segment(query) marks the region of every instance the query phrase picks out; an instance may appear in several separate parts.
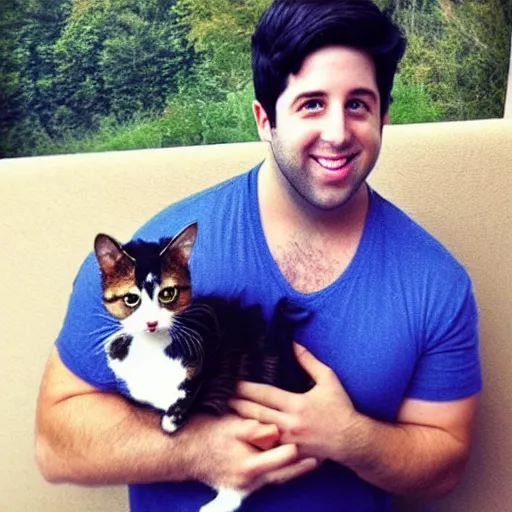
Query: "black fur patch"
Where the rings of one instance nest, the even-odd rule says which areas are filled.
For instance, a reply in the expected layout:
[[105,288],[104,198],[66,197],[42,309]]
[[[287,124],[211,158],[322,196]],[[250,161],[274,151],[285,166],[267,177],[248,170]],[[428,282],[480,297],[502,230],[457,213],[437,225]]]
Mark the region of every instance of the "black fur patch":
[[124,360],[127,356],[129,352],[129,348],[133,339],[132,335],[123,334],[113,340],[109,345],[108,350],[108,354],[111,359],[120,360],[120,361]]
[[[142,290],[144,287],[148,292],[149,296],[153,298],[154,285],[159,283],[159,278],[161,271],[161,261],[160,254],[163,249],[168,243],[169,239],[162,239],[159,243],[149,242],[138,240],[131,241],[122,247],[136,261],[135,272],[135,278],[137,286]],[[155,275],[156,281],[149,283],[146,279],[149,274]]]
[[[264,321],[261,308],[257,306],[242,307],[235,301],[229,301],[216,297],[199,297],[193,301],[192,305],[179,316],[179,324],[195,331],[202,353],[202,370],[200,375],[189,383],[191,388],[198,386],[197,398],[193,400],[192,407],[198,410],[215,414],[221,414],[227,411],[229,399],[233,396],[238,381],[247,380],[275,385],[292,392],[304,392],[312,387],[311,379],[296,361],[293,351],[293,334],[296,326],[308,319],[309,315],[305,312],[283,300],[278,305],[272,319],[268,324]],[[179,343],[173,343],[166,351],[167,355],[176,357],[181,356],[187,361],[194,361],[197,357],[197,351],[193,350],[194,344],[186,341],[180,342],[178,336],[172,336]]]

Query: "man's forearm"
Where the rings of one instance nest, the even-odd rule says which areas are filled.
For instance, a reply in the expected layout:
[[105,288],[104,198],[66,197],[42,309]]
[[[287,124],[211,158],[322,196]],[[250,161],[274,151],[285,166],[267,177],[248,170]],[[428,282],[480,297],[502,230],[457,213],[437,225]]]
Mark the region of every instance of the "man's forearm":
[[316,384],[307,393],[296,394],[264,384],[245,382],[239,384],[236,398],[230,401],[231,407],[242,417],[276,425],[280,432],[282,442],[298,445],[301,456],[314,457],[318,460],[330,459],[351,469],[363,479],[389,492],[400,494],[435,496],[450,491],[459,480],[468,457],[471,441],[471,435],[477,409],[478,394],[456,400],[440,402],[409,398],[403,400],[397,413],[396,423],[384,423],[359,413],[335,373],[303,347],[295,344],[295,354],[300,364],[311,376]]
[[426,426],[403,424],[390,424],[377,421],[361,415],[357,429],[358,434],[351,441],[350,453],[341,453],[338,461],[351,469],[365,480],[385,490],[395,494],[434,497],[448,492],[457,484],[468,457],[467,445],[442,429]]
[[170,436],[160,431],[158,414],[134,407],[118,395],[109,395],[102,393],[91,393],[66,399],[38,413],[36,432],[36,456],[43,475],[51,482],[67,482],[87,485],[140,483],[162,481],[183,480],[188,477],[183,461],[187,454],[179,435]]
[[160,426],[160,415],[135,406],[119,395],[101,392],[69,371],[62,363],[55,350],[50,355],[39,393],[36,422],[36,458],[43,476],[50,482],[66,482],[87,485],[123,484],[194,480],[203,482],[215,487],[256,489],[269,483],[282,482],[295,478],[315,468],[318,462],[311,458],[300,458],[296,445],[291,444],[274,447],[279,439],[279,431],[276,426],[243,419],[230,413],[216,418],[206,415],[192,415],[181,429],[171,435],[164,433]]

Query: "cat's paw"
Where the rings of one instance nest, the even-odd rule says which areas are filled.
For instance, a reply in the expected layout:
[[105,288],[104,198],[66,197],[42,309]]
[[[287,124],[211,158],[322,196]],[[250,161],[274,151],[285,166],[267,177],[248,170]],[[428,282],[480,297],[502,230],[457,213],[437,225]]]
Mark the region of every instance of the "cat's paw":
[[231,489],[219,489],[216,497],[211,501],[201,507],[199,512],[234,512],[239,509],[243,500],[247,494],[246,492],[239,491]]
[[170,434],[174,433],[179,428],[179,424],[176,420],[175,416],[164,415],[162,418],[161,423],[161,428],[166,432]]

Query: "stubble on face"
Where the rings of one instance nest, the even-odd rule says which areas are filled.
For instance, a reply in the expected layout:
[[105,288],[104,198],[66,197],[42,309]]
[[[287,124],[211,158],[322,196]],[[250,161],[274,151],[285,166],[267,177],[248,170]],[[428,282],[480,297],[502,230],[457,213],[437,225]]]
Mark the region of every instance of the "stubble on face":
[[[350,183],[345,185],[342,194],[339,189],[334,188],[332,194],[328,196],[320,191],[310,177],[310,172],[308,168],[311,164],[302,164],[298,158],[294,158],[282,143],[276,129],[273,129],[273,136],[270,144],[276,176],[295,202],[298,202],[304,207],[321,212],[330,212],[335,213],[343,210],[356,194],[360,194],[367,178],[373,168],[373,163],[369,169],[360,169],[361,165],[356,163]],[[333,152],[340,151],[336,148]]]
[[[276,126],[270,129],[271,162],[276,180],[297,206],[319,212],[341,211],[358,194],[367,190],[363,185],[376,162],[380,149],[381,129],[380,106],[373,62],[370,56],[361,51],[344,47],[327,47],[307,56],[299,73],[290,77],[288,85],[276,104]],[[345,174],[332,172],[322,164],[322,159],[342,159],[351,158],[351,170]],[[316,108],[302,112],[297,105],[301,96],[309,97]],[[364,110],[353,108],[353,104],[365,105]]]

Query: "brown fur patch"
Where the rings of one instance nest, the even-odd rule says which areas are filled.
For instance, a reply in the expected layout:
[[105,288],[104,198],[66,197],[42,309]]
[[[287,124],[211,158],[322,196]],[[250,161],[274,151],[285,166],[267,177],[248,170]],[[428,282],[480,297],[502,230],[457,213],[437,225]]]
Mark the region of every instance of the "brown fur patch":
[[135,270],[132,263],[131,268],[125,267],[119,274],[107,275],[103,275],[103,287],[104,291],[103,296],[106,309],[114,316],[120,320],[129,316],[133,311],[133,309],[126,306],[124,302],[123,298],[135,285]]
[[191,284],[190,275],[187,262],[180,249],[171,247],[166,253],[162,263],[161,289],[173,286],[177,287],[179,291],[177,300],[167,305],[162,305],[173,311],[180,311],[187,307],[190,303],[192,298]]

